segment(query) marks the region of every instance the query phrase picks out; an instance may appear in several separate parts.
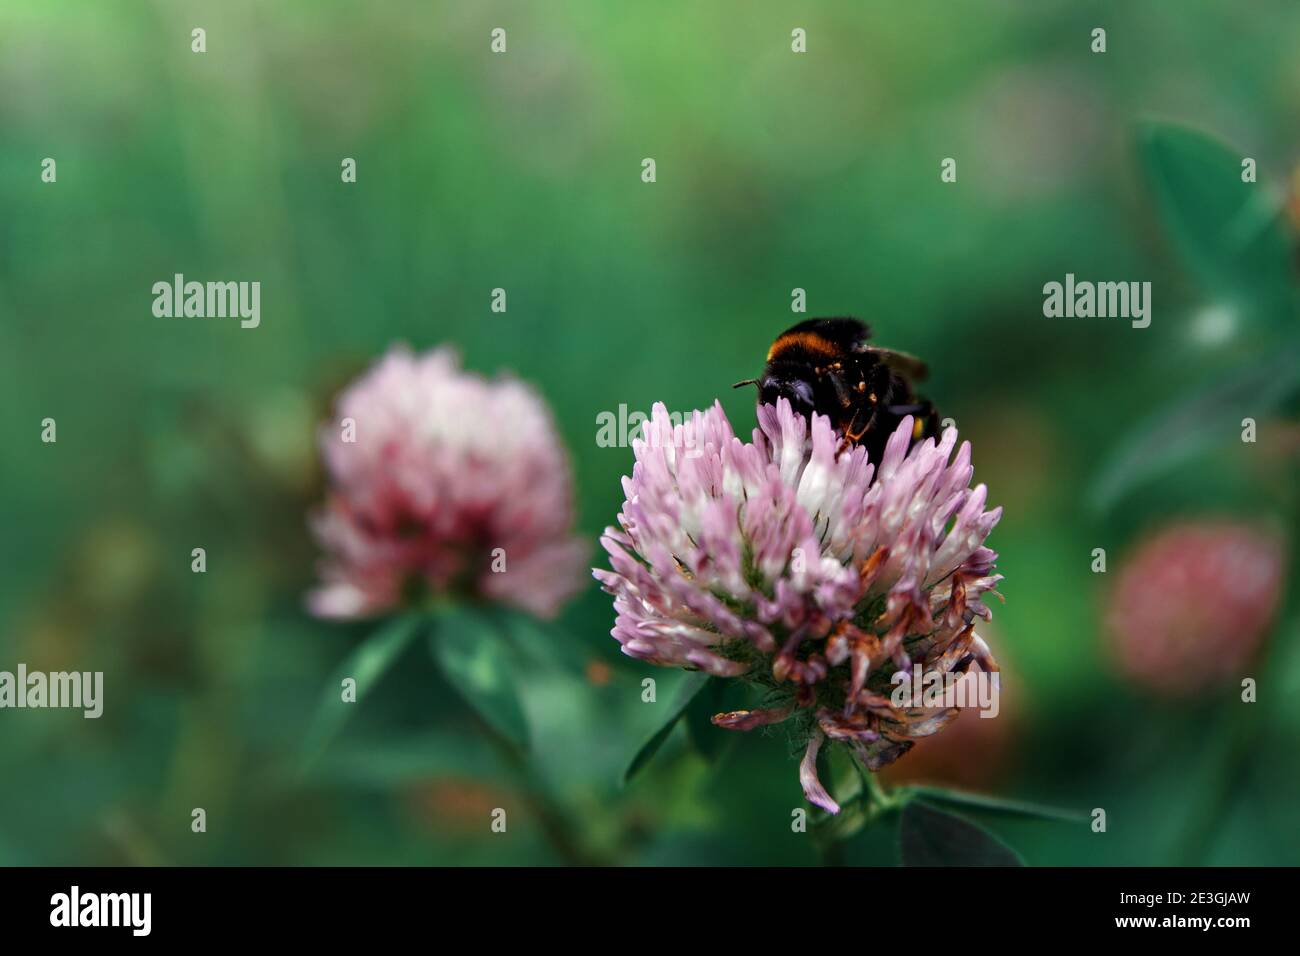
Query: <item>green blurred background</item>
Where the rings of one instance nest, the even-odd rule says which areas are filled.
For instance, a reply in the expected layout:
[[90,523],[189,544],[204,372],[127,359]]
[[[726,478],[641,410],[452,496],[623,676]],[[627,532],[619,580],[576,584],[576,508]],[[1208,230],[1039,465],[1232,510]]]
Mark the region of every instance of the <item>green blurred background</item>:
[[[1294,527],[1298,433],[1290,371],[1259,369],[1297,343],[1293,294],[1196,266],[1162,210],[1141,145],[1144,119],[1187,120],[1259,162],[1259,194],[1280,210],[1300,151],[1300,7],[1293,2],[1063,2],[459,3],[329,0],[105,3],[9,0],[0,22],[0,666],[105,671],[106,714],[0,710],[0,863],[816,863],[813,841],[789,828],[801,796],[786,742],[750,733],[709,760],[682,730],[628,788],[618,778],[656,719],[640,698],[640,678],[655,675],[663,698],[678,675],[625,660],[608,634],[613,610],[594,582],[538,638],[524,684],[535,743],[527,767],[507,761],[419,653],[386,680],[314,773],[297,774],[302,737],[333,668],[373,627],[314,622],[301,609],[318,557],[304,518],[324,495],[313,436],[338,388],[394,342],[457,345],[470,369],[516,371],[550,401],[575,465],[580,530],[592,539],[616,516],[632,452],[595,443],[601,411],[702,408],[719,396],[740,431],[753,426],[752,394],[728,386],[757,372],[771,337],[792,323],[791,289],[807,289],[809,315],[856,314],[874,323],[879,341],[929,360],[931,397],[974,443],[976,474],[1007,514],[991,540],[1007,578],[988,638],[1011,678],[997,740],[976,743],[938,778],[996,794],[1109,813],[1105,835],[1080,825],[991,821],[1031,864],[1300,863],[1300,633],[1294,586],[1260,670],[1260,715],[1237,729],[1232,691],[1174,703],[1146,695],[1115,676],[1099,631],[1109,576],[1091,573],[1092,549],[1106,547],[1113,574],[1142,532],[1177,517],[1227,513]],[[186,277],[262,282],[262,327],[151,316],[153,282]],[[1154,283],[1153,324],[1043,318],[1042,285],[1065,276]],[[855,838],[851,860],[891,862],[888,833]],[[1215,400],[1215,382],[1246,376],[1244,413]],[[1242,413],[1261,419],[1258,444],[1238,440]],[[1173,438],[1157,418],[1192,398]],[[508,834],[489,832],[492,808],[510,808]],[[507,29],[508,53],[489,53],[491,28]],[[958,183],[940,183],[941,158],[958,159]],[[190,550],[207,548],[208,573],[190,573]],[[58,444],[39,442],[44,417],[57,419]],[[488,310],[494,287],[508,290],[508,313]],[[190,52],[191,28],[207,29],[207,53]],[[342,158],[357,159],[358,182],[340,183]],[[792,28],[807,30],[808,53],[790,52]],[[191,808],[207,810],[207,833],[190,832]],[[58,183],[40,182],[43,158],[57,159]],[[657,183],[641,182],[642,158],[657,160]],[[1107,29],[1107,53],[1089,50],[1096,26]]]

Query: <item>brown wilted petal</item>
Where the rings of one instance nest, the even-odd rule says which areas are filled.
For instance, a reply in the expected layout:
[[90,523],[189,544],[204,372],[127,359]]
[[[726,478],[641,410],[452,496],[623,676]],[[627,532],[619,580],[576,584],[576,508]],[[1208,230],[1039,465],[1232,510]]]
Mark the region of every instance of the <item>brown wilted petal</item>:
[[778,723],[788,718],[793,711],[793,704],[782,707],[766,709],[742,710],[716,714],[711,719],[712,724],[726,729],[737,730],[749,730],[755,727]]

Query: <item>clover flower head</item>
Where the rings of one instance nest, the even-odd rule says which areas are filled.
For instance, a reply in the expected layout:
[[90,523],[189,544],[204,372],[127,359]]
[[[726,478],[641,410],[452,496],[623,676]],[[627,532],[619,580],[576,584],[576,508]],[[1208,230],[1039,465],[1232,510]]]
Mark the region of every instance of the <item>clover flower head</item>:
[[846,446],[823,415],[805,419],[781,399],[776,406],[760,406],[752,443],[738,439],[719,403],[675,426],[660,403],[633,446],[635,462],[617,524],[601,537],[612,568],[593,572],[613,599],[617,618],[612,632],[625,654],[645,661],[749,680],[766,689],[766,707],[714,716],[718,726],[741,730],[787,721],[805,749],[799,775],[809,801],[834,813],[840,809],[817,778],[816,757],[827,738],[848,745],[868,769],[878,770],[956,717],[958,709],[924,706],[907,691],[900,705],[891,676],[917,668],[949,674],[998,670],[989,649],[975,631],[975,619],[992,617],[981,596],[996,588],[995,553],[983,545],[1002,509],[985,510],[986,488],[971,486],[970,443],[958,447],[956,430],[913,444],[913,419],[904,419],[875,463],[861,446]]
[[330,489],[326,507],[312,519],[312,531],[328,555],[322,565],[323,584],[308,597],[309,607],[317,616],[347,618],[375,615],[397,606],[414,592],[463,595],[512,605],[548,617],[579,587],[587,546],[572,536],[572,484],[566,456],[546,406],[530,387],[507,376],[493,381],[461,369],[455,352],[443,347],[420,355],[398,345],[338,397],[336,420],[321,427],[319,440]]
[[1108,604],[1106,622],[1112,653],[1124,675],[1138,684],[1170,696],[1199,693],[1241,678],[1243,669],[1257,653],[1279,608],[1285,576],[1285,552],[1281,536],[1243,522],[1224,518],[1175,522],[1142,541],[1120,570]]

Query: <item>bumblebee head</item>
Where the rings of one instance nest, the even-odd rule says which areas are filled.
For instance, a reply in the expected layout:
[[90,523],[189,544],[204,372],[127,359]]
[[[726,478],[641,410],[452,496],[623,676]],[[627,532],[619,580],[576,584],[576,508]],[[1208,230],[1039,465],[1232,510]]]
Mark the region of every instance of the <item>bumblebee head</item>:
[[733,387],[756,385],[758,389],[758,404],[776,405],[778,399],[782,397],[786,398],[794,412],[810,418],[815,409],[815,397],[812,384],[792,370],[783,370],[778,367],[769,369],[761,378],[737,382]]

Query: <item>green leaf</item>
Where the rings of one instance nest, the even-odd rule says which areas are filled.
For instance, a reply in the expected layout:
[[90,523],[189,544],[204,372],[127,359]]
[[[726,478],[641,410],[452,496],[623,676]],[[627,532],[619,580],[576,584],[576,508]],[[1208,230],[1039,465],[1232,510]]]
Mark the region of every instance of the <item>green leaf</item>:
[[528,727],[514,672],[514,652],[489,614],[470,607],[454,606],[439,610],[436,617],[436,628],[430,638],[431,654],[446,678],[462,697],[491,728],[517,747],[524,749],[528,746]]
[[710,683],[710,674],[696,671],[687,673],[677,684],[668,703],[664,704],[657,703],[649,706],[663,707],[662,722],[637,751],[624,773],[622,782],[627,783],[650,761],[664,743],[691,702]]
[[[388,671],[421,630],[422,618],[417,614],[408,614],[395,619],[363,641],[339,667],[324,690],[313,721],[305,737],[303,767],[309,767],[322,755],[358,707],[363,706],[366,695]],[[342,700],[342,681],[348,678],[354,679],[356,695],[354,703]]]
[[1242,418],[1260,418],[1276,409],[1300,389],[1300,350],[1290,349],[1274,355],[1243,372],[1187,395],[1142,421],[1131,430],[1101,470],[1089,493],[1089,500],[1095,511],[1105,511],[1134,487],[1163,474],[1208,449],[1239,440]]
[[932,807],[920,800],[913,800],[905,806],[900,817],[899,833],[902,863],[906,866],[1023,866],[1024,862],[1019,854],[985,829],[963,818]]
[[986,795],[950,790],[936,787],[918,786],[910,788],[913,794],[930,803],[942,803],[978,811],[1026,819],[1037,819],[1061,822],[1081,822],[1087,819],[1084,814],[1066,810]]
[[1139,153],[1162,217],[1193,275],[1220,290],[1271,303],[1287,301],[1294,279],[1295,246],[1280,203],[1262,184],[1241,182],[1243,153],[1206,134],[1179,124],[1149,122],[1138,128]]

